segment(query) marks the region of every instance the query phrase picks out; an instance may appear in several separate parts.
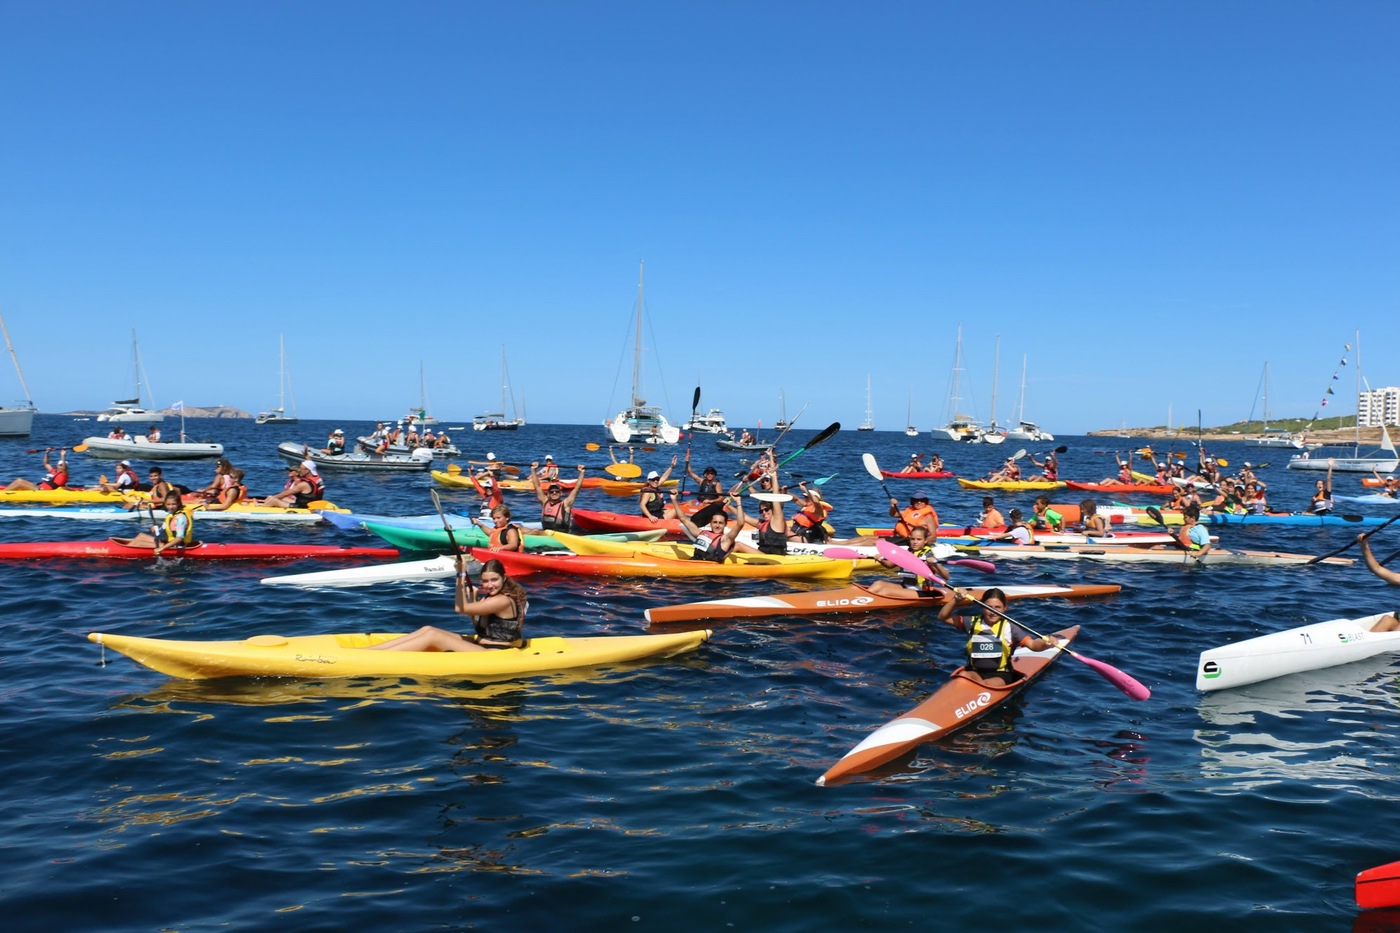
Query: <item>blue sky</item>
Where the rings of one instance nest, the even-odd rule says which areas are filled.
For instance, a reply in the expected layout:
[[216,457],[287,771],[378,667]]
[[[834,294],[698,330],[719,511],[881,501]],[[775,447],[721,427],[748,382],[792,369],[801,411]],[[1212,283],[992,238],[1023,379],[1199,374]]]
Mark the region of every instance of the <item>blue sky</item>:
[[[1355,327],[1361,329],[1371,384],[1400,384],[1400,151],[1400,6],[1392,3],[354,3],[23,3],[0,3],[0,305],[40,409],[99,408],[128,390],[133,325],[158,403],[231,404],[253,411],[276,403],[278,332],[285,332],[298,409],[304,417],[378,418],[417,401],[420,359],[435,414],[457,422],[498,403],[500,346],[533,422],[599,422],[623,403],[631,373],[627,345],[640,259],[647,267],[647,396],[683,420],[695,384],[737,424],[775,420],[780,392],[813,423],[862,420],[869,372],[878,427],[902,429],[910,390],[917,425],[944,421],[956,328],[963,325],[965,407],[989,415],[995,336],[1001,335],[999,421],[1014,415],[1022,354],[1030,356],[1026,416],[1060,432],[1177,420],[1223,422],[1248,416],[1267,359],[1274,414],[1310,415]],[[0,398],[20,395],[14,376],[0,376]]]

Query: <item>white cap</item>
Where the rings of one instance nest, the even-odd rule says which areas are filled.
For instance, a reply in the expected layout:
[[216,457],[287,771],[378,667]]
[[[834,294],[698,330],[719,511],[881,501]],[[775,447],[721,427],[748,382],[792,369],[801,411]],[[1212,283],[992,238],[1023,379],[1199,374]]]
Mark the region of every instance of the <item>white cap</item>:
[[660,478],[660,473],[654,470],[647,473],[647,480],[652,480]]
[[309,459],[305,459],[301,462],[300,466],[315,475],[319,475],[317,469],[313,461]]
[[332,433],[336,435],[343,435],[343,430],[337,427]]
[[497,459],[494,453],[488,452],[486,455],[486,460],[489,462],[493,462]]
[[551,454],[547,454],[546,456],[545,454],[544,460],[548,461],[552,461],[554,459]]
[[130,468],[132,465],[129,460],[121,460],[118,465]]

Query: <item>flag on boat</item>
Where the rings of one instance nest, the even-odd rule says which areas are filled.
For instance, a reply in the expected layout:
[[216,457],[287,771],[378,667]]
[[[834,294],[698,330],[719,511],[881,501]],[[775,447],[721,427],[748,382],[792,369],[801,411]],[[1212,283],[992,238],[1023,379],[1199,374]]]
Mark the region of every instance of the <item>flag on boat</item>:
[[177,401],[172,404],[171,409],[173,411],[183,411],[183,400]]

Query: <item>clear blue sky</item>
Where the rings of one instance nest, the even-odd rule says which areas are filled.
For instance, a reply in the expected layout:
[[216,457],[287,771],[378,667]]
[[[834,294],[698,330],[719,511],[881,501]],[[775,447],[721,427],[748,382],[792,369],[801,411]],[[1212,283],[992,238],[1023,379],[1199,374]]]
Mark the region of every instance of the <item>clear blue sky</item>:
[[[1001,334],[1000,421],[1014,415],[1022,353],[1030,355],[1026,416],[1060,432],[1175,420],[1223,422],[1248,415],[1264,361],[1270,361],[1274,414],[1310,415],[1353,329],[1361,328],[1371,384],[1400,384],[1400,5],[1393,3],[1033,3],[0,3],[0,304],[40,409],[99,408],[128,391],[132,325],[159,404],[232,404],[252,411],[276,403],[278,331],[285,331],[298,408],[304,417],[377,418],[416,402],[421,358],[434,413],[457,422],[499,402],[500,345],[533,422],[600,422],[625,400],[638,260],[647,262],[647,305],[656,351],[646,367],[646,395],[683,420],[695,384],[736,423],[772,422],[783,389],[789,414],[810,400],[804,423],[860,422],[870,372],[878,427],[903,428],[909,390],[921,428],[944,421],[956,328],[960,321],[975,413],[989,414],[994,336]],[[0,372],[0,398],[19,397],[17,380]]]

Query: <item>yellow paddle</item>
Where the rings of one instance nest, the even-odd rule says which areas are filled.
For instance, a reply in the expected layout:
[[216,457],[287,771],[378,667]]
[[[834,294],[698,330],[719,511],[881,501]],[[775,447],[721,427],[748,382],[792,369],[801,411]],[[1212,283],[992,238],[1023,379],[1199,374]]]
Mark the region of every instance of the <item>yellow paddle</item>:
[[69,448],[73,451],[79,453],[85,452],[89,448],[89,444],[81,443]]
[[619,479],[632,479],[641,475],[642,471],[639,465],[632,463],[617,463],[608,465],[604,469],[605,472]]
[[597,443],[589,442],[584,445],[586,449],[592,452],[595,452],[601,449],[601,446]]
[[446,472],[452,475],[458,475],[463,471],[460,465],[456,463],[452,463],[448,465]]

